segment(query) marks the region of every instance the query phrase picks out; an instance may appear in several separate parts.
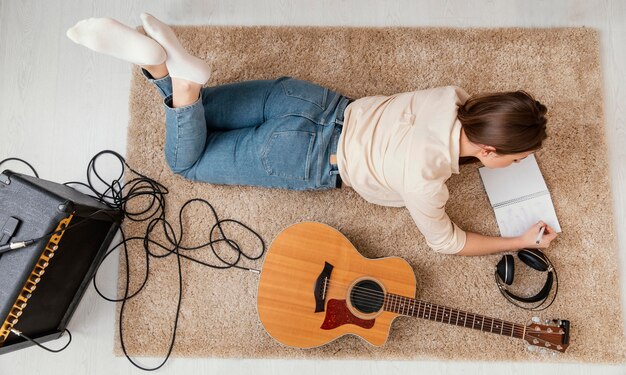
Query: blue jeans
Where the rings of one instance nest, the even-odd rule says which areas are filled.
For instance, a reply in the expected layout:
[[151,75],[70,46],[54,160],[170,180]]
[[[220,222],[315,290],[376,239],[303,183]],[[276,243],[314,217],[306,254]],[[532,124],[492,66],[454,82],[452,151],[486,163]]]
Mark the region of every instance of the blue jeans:
[[343,114],[349,99],[337,93],[311,83],[287,77],[271,80],[250,81],[213,87],[203,88],[199,99],[193,104],[178,108],[172,108],[172,84],[169,76],[154,80],[147,71],[143,71],[146,78],[154,84],[164,99],[166,118],[165,158],[172,171],[189,179],[216,184],[248,185],[296,190],[317,190],[334,188],[337,184],[338,176],[337,164],[330,164],[330,155],[335,154],[343,123]]

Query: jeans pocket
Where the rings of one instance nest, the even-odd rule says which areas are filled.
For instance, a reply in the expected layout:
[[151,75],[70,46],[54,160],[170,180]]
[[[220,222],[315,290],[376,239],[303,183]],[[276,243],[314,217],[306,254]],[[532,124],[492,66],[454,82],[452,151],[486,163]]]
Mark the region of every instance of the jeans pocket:
[[328,95],[328,89],[318,85],[305,81],[289,78],[288,79],[281,81],[285,95],[291,97],[297,98],[314,104],[324,110],[326,109],[326,103]]
[[305,181],[309,179],[314,142],[316,135],[314,132],[302,131],[276,131],[270,136],[262,150],[260,158],[264,168],[268,175]]

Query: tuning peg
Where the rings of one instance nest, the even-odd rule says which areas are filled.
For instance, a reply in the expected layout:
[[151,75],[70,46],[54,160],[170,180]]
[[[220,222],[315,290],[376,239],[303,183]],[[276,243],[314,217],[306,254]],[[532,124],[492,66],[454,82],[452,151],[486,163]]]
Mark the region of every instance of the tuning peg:
[[552,320],[550,319],[545,319],[544,324],[548,325],[546,324],[551,324],[552,322]]
[[540,323],[541,319],[537,316],[535,316],[531,318],[531,321],[535,323]]
[[528,345],[527,348],[527,350],[531,352],[535,352],[537,351],[537,347],[532,345]]

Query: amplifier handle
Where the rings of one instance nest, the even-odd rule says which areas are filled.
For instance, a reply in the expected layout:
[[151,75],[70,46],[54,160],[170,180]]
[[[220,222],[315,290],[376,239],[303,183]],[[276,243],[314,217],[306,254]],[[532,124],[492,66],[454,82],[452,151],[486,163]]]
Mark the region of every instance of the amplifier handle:
[[2,223],[2,227],[0,230],[0,245],[4,245],[8,243],[12,237],[16,230],[20,222],[21,221],[13,217],[8,217],[6,221]]

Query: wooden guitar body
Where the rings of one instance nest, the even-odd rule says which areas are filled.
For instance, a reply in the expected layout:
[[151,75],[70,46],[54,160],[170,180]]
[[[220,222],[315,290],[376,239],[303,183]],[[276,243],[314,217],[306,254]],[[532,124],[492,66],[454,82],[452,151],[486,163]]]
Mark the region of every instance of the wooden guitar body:
[[[268,333],[276,340],[286,345],[301,348],[309,348],[322,345],[346,334],[355,334],[376,346],[384,344],[388,336],[391,323],[399,314],[382,309],[383,299],[362,299],[362,295],[375,296],[390,293],[410,297],[415,296],[416,282],[412,267],[404,259],[393,257],[372,260],[362,256],[340,232],[324,224],[312,222],[291,225],[275,238],[266,257],[261,274],[258,292],[258,310],[260,319]],[[332,268],[329,279],[321,275],[329,264]]]
[[528,325],[522,325],[420,300],[415,298],[416,282],[412,267],[403,259],[396,257],[373,259],[364,258],[340,232],[324,224],[312,222],[305,222],[288,227],[276,237],[267,253],[261,273],[258,292],[258,307],[259,317],[267,332],[275,339],[285,345],[300,348],[309,348],[322,345],[347,334],[354,334],[377,346],[384,344],[387,339],[392,321],[399,315],[420,318],[525,340],[531,345],[564,353],[569,345],[570,322],[566,320],[553,319],[552,323],[544,325],[534,322]]

